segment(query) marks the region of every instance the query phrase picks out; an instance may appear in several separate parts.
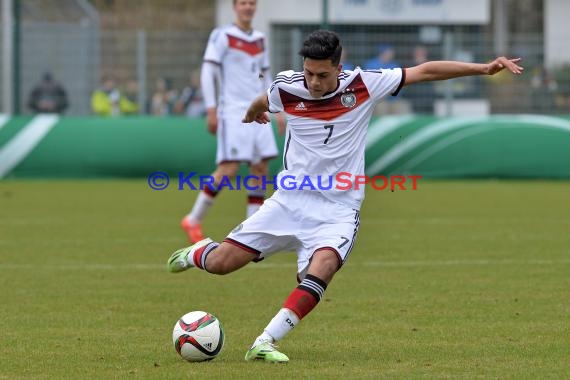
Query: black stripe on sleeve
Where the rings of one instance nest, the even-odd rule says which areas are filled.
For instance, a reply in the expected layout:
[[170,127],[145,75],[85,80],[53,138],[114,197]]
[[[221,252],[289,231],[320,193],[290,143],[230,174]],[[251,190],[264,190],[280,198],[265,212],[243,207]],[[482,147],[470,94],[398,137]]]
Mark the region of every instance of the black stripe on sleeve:
[[400,83],[397,88],[395,92],[390,95],[394,96],[397,96],[400,91],[403,87],[405,83],[406,75],[406,70],[405,68],[401,68],[402,72],[402,77]]

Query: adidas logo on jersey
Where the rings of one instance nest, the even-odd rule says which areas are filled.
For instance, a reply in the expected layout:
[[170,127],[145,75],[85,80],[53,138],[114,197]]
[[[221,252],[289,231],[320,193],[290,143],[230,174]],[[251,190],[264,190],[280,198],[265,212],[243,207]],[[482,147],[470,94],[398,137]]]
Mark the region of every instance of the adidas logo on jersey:
[[303,102],[299,102],[295,108],[296,111],[306,111],[307,109]]

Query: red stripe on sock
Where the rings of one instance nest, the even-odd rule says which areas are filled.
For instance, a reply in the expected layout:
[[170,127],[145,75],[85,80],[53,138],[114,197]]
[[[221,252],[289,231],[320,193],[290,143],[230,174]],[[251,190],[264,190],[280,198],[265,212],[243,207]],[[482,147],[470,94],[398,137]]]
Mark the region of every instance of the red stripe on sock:
[[248,204],[257,204],[262,205],[264,201],[264,197],[252,196],[248,196]]
[[205,250],[205,249],[208,245],[205,246],[200,248],[195,251],[193,255],[193,260],[195,267],[199,268],[200,269],[205,269],[200,265],[201,261],[201,257]]
[[207,186],[205,188],[204,186],[203,192],[207,195],[213,198],[217,196],[219,192],[220,191],[215,191],[209,188],[211,187]]
[[295,288],[290,294],[284,303],[282,307],[292,310],[301,319],[305,316],[317,305],[318,301],[312,294],[304,290],[297,288]]

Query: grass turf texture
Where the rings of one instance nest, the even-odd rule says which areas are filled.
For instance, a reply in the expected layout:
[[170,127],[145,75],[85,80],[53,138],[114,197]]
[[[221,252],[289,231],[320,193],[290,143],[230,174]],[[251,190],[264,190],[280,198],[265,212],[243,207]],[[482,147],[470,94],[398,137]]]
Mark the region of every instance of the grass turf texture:
[[[292,361],[280,366],[244,362],[244,353],[295,286],[295,254],[279,255],[221,278],[196,270],[174,275],[165,271],[165,261],[173,250],[187,244],[178,222],[191,205],[197,192],[176,190],[154,191],[142,180],[138,181],[0,181],[0,350],[2,379],[119,378],[177,379],[182,378],[288,379],[297,378],[466,378],[561,379],[570,374],[570,217],[570,182],[440,182],[420,181],[418,191],[367,191],[357,244],[346,266],[337,274],[320,305],[279,345]],[[171,341],[172,326],[181,315],[192,310],[204,310],[215,314],[224,325],[227,342],[219,357],[207,363],[187,363],[177,356]],[[227,191],[221,194],[204,225],[205,233],[218,240],[240,222],[245,212],[245,192]]]

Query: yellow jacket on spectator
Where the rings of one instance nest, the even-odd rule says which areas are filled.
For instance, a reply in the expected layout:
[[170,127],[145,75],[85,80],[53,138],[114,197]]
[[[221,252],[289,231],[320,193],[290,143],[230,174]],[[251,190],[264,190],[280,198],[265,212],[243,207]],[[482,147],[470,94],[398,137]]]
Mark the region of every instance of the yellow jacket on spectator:
[[94,91],[91,98],[91,107],[94,114],[101,116],[115,116],[133,114],[138,113],[139,109],[138,105],[120,94],[119,90],[113,90],[109,92],[103,90],[103,89],[99,89]]

